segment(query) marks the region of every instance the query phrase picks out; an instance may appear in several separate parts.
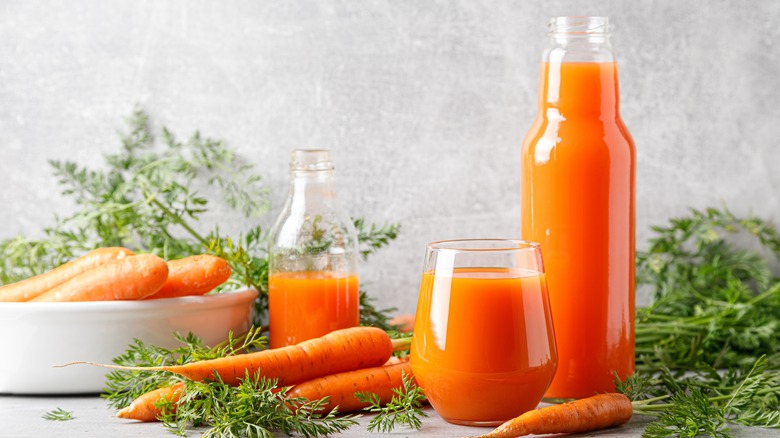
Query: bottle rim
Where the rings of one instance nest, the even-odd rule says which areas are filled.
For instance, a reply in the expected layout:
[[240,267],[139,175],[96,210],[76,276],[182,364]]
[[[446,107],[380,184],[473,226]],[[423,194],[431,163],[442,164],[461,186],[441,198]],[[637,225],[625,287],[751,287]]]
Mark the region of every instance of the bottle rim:
[[335,170],[330,155],[330,150],[326,149],[297,149],[292,151],[290,162],[290,171],[330,171]]
[[580,36],[606,36],[610,34],[610,26],[608,17],[604,16],[562,16],[551,18],[548,24],[548,34],[553,35]]

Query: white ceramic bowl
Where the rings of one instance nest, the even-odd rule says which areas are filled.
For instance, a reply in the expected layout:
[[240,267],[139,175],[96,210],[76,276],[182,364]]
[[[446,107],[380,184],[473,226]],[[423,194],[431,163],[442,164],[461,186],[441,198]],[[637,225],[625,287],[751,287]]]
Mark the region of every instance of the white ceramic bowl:
[[56,368],[52,366],[80,360],[107,363],[126,350],[135,337],[148,344],[169,348],[180,345],[173,337],[174,332],[186,333],[191,332],[200,337],[206,345],[213,345],[226,339],[228,332],[243,333],[250,327],[256,290],[246,289],[222,294],[141,301],[126,301],[42,303],[0,303],[0,394],[61,394],[98,393],[104,389],[106,369],[83,365]]

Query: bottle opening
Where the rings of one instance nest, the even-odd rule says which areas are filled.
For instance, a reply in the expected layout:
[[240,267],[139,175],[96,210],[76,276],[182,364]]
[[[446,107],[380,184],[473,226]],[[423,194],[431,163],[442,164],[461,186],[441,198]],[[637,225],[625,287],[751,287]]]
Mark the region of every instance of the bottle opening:
[[550,20],[548,27],[551,35],[587,36],[608,35],[610,31],[607,17],[571,16],[555,17]]
[[330,150],[324,149],[297,149],[291,153],[290,169],[296,171],[324,171],[335,170],[330,156]]

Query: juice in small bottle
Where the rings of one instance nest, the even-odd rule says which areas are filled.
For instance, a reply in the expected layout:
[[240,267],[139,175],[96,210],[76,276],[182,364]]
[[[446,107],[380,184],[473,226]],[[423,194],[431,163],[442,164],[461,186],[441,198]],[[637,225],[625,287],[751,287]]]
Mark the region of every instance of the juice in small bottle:
[[359,289],[357,269],[357,237],[353,222],[336,201],[334,170],[328,150],[295,150],[292,155],[290,192],[282,212],[272,231],[269,264],[269,344],[271,348],[281,347],[324,335],[335,330],[359,325]]
[[358,290],[358,279],[356,275],[345,275],[328,271],[322,272],[312,271],[274,273],[269,278],[269,317],[271,322],[270,335],[270,345],[274,348],[298,343],[303,340],[314,338],[335,330],[359,325]]

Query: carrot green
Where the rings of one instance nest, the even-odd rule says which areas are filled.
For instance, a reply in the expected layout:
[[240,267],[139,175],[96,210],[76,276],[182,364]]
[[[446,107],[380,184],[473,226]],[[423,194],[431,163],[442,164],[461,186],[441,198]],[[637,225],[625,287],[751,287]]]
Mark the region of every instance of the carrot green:
[[422,427],[422,417],[428,416],[421,408],[426,400],[422,390],[415,382],[412,376],[402,373],[402,387],[393,389],[394,394],[390,402],[384,405],[380,401],[380,397],[376,394],[369,392],[356,392],[355,396],[359,401],[371,404],[363,410],[376,414],[370,421],[368,425],[368,432],[378,431],[386,433],[392,431],[397,425],[404,425],[419,431]]
[[[647,250],[638,254],[637,276],[639,286],[649,288],[652,300],[649,306],[637,310],[636,325],[637,374],[617,386],[635,402],[635,412],[659,416],[645,429],[644,436],[650,438],[680,435],[686,437],[701,434],[729,437],[728,423],[765,427],[780,427],[780,282],[771,272],[769,264],[780,256],[780,234],[770,222],[754,217],[738,217],[727,209],[710,208],[705,210],[692,210],[688,216],[671,219],[668,225],[655,227]],[[761,247],[745,247],[744,238],[751,235]],[[735,245],[733,237],[742,237],[743,246]]]
[[44,419],[50,421],[67,421],[75,419],[72,412],[63,410],[63,409],[58,407],[56,409],[46,413],[41,417]]

